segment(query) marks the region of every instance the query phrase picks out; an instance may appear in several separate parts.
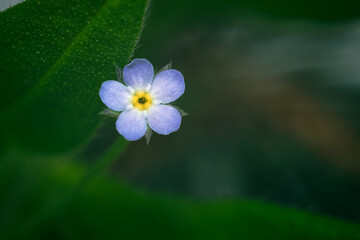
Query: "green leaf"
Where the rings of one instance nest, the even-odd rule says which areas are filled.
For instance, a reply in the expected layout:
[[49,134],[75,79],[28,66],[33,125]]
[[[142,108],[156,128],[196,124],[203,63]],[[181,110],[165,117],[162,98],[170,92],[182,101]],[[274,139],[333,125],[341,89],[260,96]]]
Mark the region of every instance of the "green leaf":
[[[330,218],[307,213],[298,210],[250,200],[194,200],[161,195],[134,188],[120,181],[103,176],[91,181],[87,181],[88,170],[72,159],[63,159],[59,158],[46,161],[39,157],[30,164],[27,159],[17,156],[10,157],[0,164],[0,215],[0,239],[53,239],[53,235],[58,239],[262,239],[360,239],[360,229],[358,225]],[[116,149],[121,145],[121,141],[106,153],[104,164],[115,155]],[[34,217],[44,210],[47,215],[41,218]]]
[[98,92],[102,82],[111,79],[116,79],[115,64],[123,66],[129,62],[139,37],[147,4],[147,0],[92,0],[88,1],[78,0],[28,0],[7,10],[0,14],[0,76],[1,142],[9,147],[16,146],[27,150],[47,152],[59,152],[71,150],[90,137],[100,124],[103,118],[97,114],[105,108],[99,99]]

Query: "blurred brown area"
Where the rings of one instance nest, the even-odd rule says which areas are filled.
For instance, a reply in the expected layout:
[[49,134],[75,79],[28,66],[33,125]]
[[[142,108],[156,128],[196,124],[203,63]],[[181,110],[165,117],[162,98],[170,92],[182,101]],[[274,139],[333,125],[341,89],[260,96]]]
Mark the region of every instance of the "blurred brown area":
[[[291,86],[286,86],[282,85],[281,90],[274,94],[254,99],[247,99],[250,106],[254,106],[257,110],[277,128],[284,130],[297,137],[302,142],[307,145],[317,153],[323,155],[324,159],[335,165],[336,167],[340,167],[355,173],[360,178],[360,143],[358,138],[347,124],[345,120],[341,118],[332,112],[326,110],[326,106],[320,103],[310,96],[308,96],[298,88]],[[266,87],[266,83],[262,86]]]

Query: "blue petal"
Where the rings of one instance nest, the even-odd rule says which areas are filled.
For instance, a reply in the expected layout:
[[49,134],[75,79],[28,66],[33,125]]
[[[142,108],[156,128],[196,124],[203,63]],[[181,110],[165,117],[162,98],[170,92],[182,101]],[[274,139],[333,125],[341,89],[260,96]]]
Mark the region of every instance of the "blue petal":
[[152,106],[148,113],[147,118],[150,128],[154,131],[159,134],[167,135],[178,130],[180,126],[181,122],[181,116],[179,112],[174,108],[170,106],[166,105],[154,105],[156,106]]
[[143,90],[148,86],[150,85],[153,79],[154,73],[154,69],[152,65],[148,60],[144,59],[134,59],[131,63],[125,66],[123,74],[125,84],[135,89]]
[[100,89],[99,94],[102,101],[107,107],[115,111],[122,111],[126,109],[126,108],[130,103],[130,98],[131,96],[129,90],[121,83],[117,81],[113,80],[110,80],[103,83]]
[[183,76],[179,71],[172,69],[168,70],[163,71],[156,75],[151,88],[151,94],[154,98],[155,99],[161,103],[169,103],[174,101],[177,99],[184,93],[185,89],[184,77]]
[[116,122],[116,127],[119,133],[126,139],[130,141],[134,141],[139,139],[144,136],[146,131],[147,131],[147,123],[145,118],[143,114],[137,110],[136,109],[132,109],[132,110],[125,111],[120,114]]

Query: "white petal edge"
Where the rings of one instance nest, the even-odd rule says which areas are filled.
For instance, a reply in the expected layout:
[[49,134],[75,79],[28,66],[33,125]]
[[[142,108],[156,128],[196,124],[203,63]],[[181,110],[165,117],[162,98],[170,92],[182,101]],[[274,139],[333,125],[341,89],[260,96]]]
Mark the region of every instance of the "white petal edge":
[[153,80],[154,74],[154,69],[152,65],[148,60],[144,59],[134,59],[132,62],[125,66],[123,73],[123,75],[124,81],[126,85],[131,87],[135,90],[145,90],[145,89],[150,87]]
[[170,106],[166,105],[156,105],[151,107],[147,114],[147,118],[150,128],[158,134],[167,135],[178,130],[180,128],[181,122],[181,116],[179,112],[174,108]]
[[185,89],[185,85],[184,78],[180,71],[174,69],[170,69],[161,72],[155,76],[154,80],[151,87],[150,93],[158,103],[168,103],[172,102],[176,100],[184,93]]
[[139,139],[144,136],[147,130],[147,124],[146,119],[143,113],[135,109],[131,109],[123,112],[120,114],[116,122],[116,128],[117,130],[126,140],[131,141],[135,141]]
[[105,81],[102,85],[99,92],[100,97],[103,103],[109,108],[114,111],[122,111],[126,109],[130,103],[131,94],[130,93],[126,86],[119,82],[114,80],[108,80],[110,81]]

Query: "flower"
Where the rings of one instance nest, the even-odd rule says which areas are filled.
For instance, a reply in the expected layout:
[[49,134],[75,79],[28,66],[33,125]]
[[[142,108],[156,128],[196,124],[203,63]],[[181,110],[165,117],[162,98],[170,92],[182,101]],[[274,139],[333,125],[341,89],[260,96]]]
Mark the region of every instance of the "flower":
[[154,76],[154,69],[151,63],[145,59],[134,59],[130,64],[126,65],[123,71],[123,78],[125,85],[118,81],[113,80],[105,81],[102,85],[99,92],[100,97],[103,103],[110,109],[117,112],[121,112],[116,122],[116,129],[124,138],[130,141],[134,141],[143,137],[148,130],[149,127],[158,134],[167,135],[178,130],[181,123],[181,114],[179,110],[168,104],[178,99],[184,93],[185,85],[183,75],[178,71],[174,69],[163,70]]

